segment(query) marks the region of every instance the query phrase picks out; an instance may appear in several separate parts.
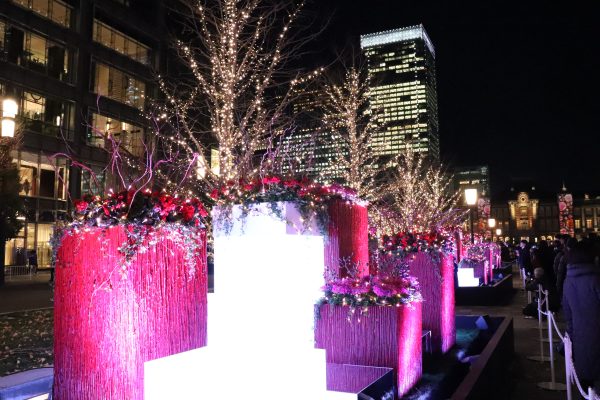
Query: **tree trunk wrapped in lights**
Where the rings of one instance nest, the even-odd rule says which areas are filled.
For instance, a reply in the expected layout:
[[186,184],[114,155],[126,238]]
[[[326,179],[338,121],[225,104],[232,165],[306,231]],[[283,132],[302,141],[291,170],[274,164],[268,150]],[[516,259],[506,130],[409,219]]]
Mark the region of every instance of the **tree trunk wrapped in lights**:
[[324,86],[322,102],[324,130],[330,132],[336,153],[332,162],[332,168],[341,171],[341,176],[345,185],[355,190],[360,197],[365,200],[373,200],[378,198],[382,195],[377,190],[376,177],[379,171],[374,150],[374,139],[379,127],[375,119],[376,110],[370,106],[368,99],[369,81],[356,68],[351,68],[346,73],[344,81],[340,84],[328,81]]
[[201,347],[206,345],[207,289],[205,230],[196,229],[192,238],[189,230],[183,233],[174,226],[161,226],[143,239],[132,256],[124,258],[123,249],[130,248],[132,225],[118,225],[107,228],[88,228],[64,234],[58,251],[56,269],[54,351],[54,397],[64,400],[95,399],[143,399],[144,362]]

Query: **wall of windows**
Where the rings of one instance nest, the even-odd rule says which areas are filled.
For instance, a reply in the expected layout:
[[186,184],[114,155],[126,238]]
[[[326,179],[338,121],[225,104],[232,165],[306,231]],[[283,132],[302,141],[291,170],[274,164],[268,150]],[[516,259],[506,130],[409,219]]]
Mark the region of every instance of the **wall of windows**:
[[93,40],[130,58],[143,64],[150,65],[150,48],[142,44],[136,40],[113,28],[97,20],[94,20],[93,35]]
[[17,28],[0,20],[0,57],[7,61],[46,75],[53,78],[70,83],[74,82],[72,65],[73,61],[73,52],[61,45],[51,41],[42,36]]
[[53,21],[65,27],[69,28],[71,24],[72,7],[64,2],[57,0],[12,0],[17,4],[29,9],[40,15]]
[[143,155],[145,150],[144,143],[145,136],[144,129],[138,126],[110,117],[94,113],[92,116],[92,123],[88,135],[88,143],[92,146],[103,148],[107,148],[109,140],[115,140],[113,142],[133,155],[138,157]]
[[51,251],[49,243],[55,221],[58,215],[66,212],[68,179],[68,167],[67,160],[63,158],[52,159],[41,153],[23,152],[13,152],[13,157],[18,167],[22,188],[20,195],[26,197],[27,211],[23,218],[25,225],[15,238],[10,240],[6,244],[5,265],[27,265],[31,256],[35,253],[39,267],[49,267]]
[[37,133],[63,138],[69,140],[73,140],[74,120],[74,107],[72,103],[49,98],[37,93],[27,91],[23,91],[21,97],[19,108],[19,112],[24,129]]
[[94,77],[92,90],[99,95],[104,96],[139,109],[142,111],[144,107],[146,87],[145,83],[115,68],[96,61],[93,64]]

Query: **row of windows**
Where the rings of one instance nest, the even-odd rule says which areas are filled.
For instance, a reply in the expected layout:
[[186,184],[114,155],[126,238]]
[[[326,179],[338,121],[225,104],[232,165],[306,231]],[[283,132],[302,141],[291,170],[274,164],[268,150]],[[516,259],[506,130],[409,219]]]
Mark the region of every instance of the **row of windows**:
[[4,60],[43,74],[56,79],[71,83],[74,81],[72,72],[73,56],[73,52],[63,46],[36,34],[23,30],[0,21],[0,57]]
[[150,65],[150,51],[149,47],[144,45],[127,35],[97,20],[94,20],[93,33],[93,40],[132,59],[146,65]]
[[30,9],[36,13],[57,23],[65,27],[70,28],[71,24],[72,7],[62,1],[56,0],[12,0],[17,4],[26,8]]

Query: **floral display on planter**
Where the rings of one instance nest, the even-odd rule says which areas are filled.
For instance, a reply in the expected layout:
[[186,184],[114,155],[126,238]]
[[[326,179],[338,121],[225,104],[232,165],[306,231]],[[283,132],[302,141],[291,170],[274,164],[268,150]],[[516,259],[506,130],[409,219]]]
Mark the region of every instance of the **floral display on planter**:
[[156,226],[162,223],[178,223],[188,226],[202,226],[202,219],[209,215],[201,201],[195,198],[185,198],[168,194],[164,192],[146,190],[142,191],[129,190],[116,193],[112,192],[104,199],[99,196],[85,195],[82,199],[74,201],[73,221],[70,225],[84,227],[97,226],[101,227],[115,225],[123,223],[130,223],[148,226]]
[[394,254],[397,256],[405,256],[411,253],[422,252],[433,255],[440,252],[449,253],[454,253],[454,244],[453,237],[450,233],[442,232],[412,233],[410,232],[401,232],[394,235],[384,235],[381,244],[382,248],[385,252]]
[[330,268],[326,269],[325,277],[326,283],[322,288],[324,295],[317,304],[317,311],[322,304],[342,306],[349,306],[351,315],[358,309],[363,313],[368,312],[368,308],[372,306],[392,306],[399,307],[403,305],[409,305],[416,301],[422,301],[419,285],[416,278],[410,277],[408,263],[401,258],[388,254],[380,255],[378,274],[360,278],[356,272],[358,268],[345,260],[341,260],[342,269],[347,271],[344,278],[339,276],[339,269],[334,271]]
[[[216,205],[225,208],[237,205],[242,205],[245,216],[249,213],[252,205],[258,203],[269,203],[273,214],[284,220],[282,213],[278,206],[278,202],[292,202],[296,203],[304,221],[308,223],[314,215],[321,231],[326,232],[328,223],[327,202],[334,199],[340,199],[355,204],[366,204],[366,202],[359,198],[354,190],[337,184],[324,185],[313,182],[305,178],[300,180],[292,179],[286,179],[276,176],[268,176],[247,182],[242,180],[238,182],[231,181],[220,187],[212,190],[209,195]],[[221,213],[218,220],[213,222],[219,224],[224,224],[225,230],[233,223],[228,220],[230,213]]]
[[170,239],[184,242],[187,254],[186,258],[191,266],[200,245],[196,237],[199,229],[204,227],[203,220],[209,215],[202,202],[195,198],[185,198],[171,195],[165,192],[147,190],[143,191],[128,190],[119,192],[112,192],[105,198],[94,195],[86,195],[82,198],[73,202],[74,206],[70,221],[61,226],[56,228],[51,239],[53,250],[52,260],[56,260],[56,253],[64,235],[77,235],[82,230],[86,231],[94,227],[106,229],[116,225],[127,225],[127,241],[121,246],[120,251],[124,257],[123,264],[125,268],[136,253],[146,251],[148,247],[155,245],[161,238],[156,236],[156,230],[161,227],[163,237],[167,231]]

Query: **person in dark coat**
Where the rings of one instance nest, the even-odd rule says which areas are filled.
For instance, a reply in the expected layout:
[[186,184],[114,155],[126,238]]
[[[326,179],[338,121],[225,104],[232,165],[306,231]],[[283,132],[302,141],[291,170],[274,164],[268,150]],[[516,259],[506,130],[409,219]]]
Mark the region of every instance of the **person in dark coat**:
[[[543,290],[548,292],[548,304],[550,311],[554,312],[558,311],[560,304],[555,287],[554,286],[547,277],[543,268],[539,267],[534,269],[534,278],[527,283],[526,290],[534,292],[538,290],[540,284]],[[534,300],[523,308],[523,314],[526,316],[537,317],[537,296],[535,296]],[[542,311],[546,311],[545,305],[542,306]]]
[[530,251],[527,240],[521,240],[521,241],[517,250],[518,252],[518,259],[517,257],[518,264],[521,269],[524,269],[527,274],[530,275],[533,273],[533,270],[530,257]]
[[586,243],[577,243],[570,251],[568,256],[567,277],[564,284],[563,307],[567,329],[573,343],[573,358],[577,375],[586,386],[594,386],[595,390],[600,390],[600,269],[594,263],[594,253],[590,245]]
[[577,245],[578,241],[574,238],[568,237],[562,257],[560,259],[557,267],[556,280],[557,291],[560,299],[562,299],[563,295],[563,288],[564,284],[567,274],[567,266],[570,252],[573,247]]

